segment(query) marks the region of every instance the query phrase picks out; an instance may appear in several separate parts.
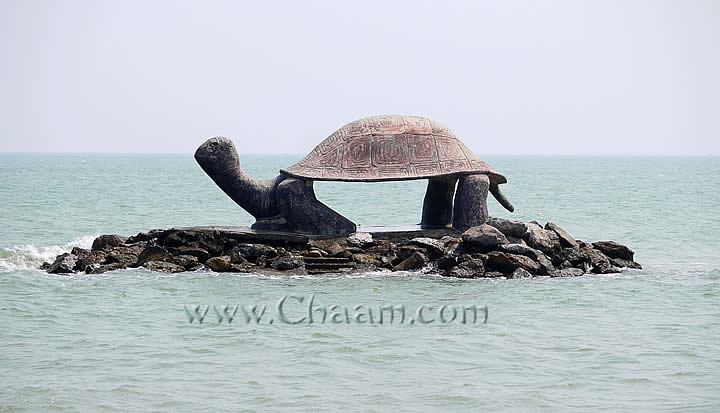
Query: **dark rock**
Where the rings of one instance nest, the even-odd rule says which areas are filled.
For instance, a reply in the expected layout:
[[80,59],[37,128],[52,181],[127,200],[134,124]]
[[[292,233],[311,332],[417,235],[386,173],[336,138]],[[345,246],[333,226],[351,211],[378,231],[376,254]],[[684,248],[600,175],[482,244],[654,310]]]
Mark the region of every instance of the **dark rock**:
[[138,256],[137,261],[137,266],[144,266],[145,262],[156,261],[171,261],[172,257],[169,253],[164,247],[157,245],[151,244],[146,247]]
[[253,271],[255,267],[251,264],[246,263],[244,264],[238,264],[232,263],[234,264],[231,264],[229,272],[248,273]]
[[[262,244],[240,244],[233,248],[231,255],[234,256],[239,256],[245,259],[250,262],[256,262],[259,257],[264,256],[271,258],[278,256],[278,253],[276,249],[270,246]],[[234,259],[237,261],[237,258]]]
[[373,238],[371,234],[361,232],[357,232],[348,236],[346,241],[348,245],[355,247],[362,248],[369,245],[373,243]]
[[508,243],[508,242],[504,234],[496,228],[486,224],[485,224],[468,229],[462,235],[462,239],[465,245],[470,249],[484,251],[491,250],[499,245]]
[[580,249],[580,253],[584,258],[584,262],[590,263],[590,270],[594,273],[603,274],[619,272],[619,269],[613,266],[610,262],[608,257],[598,250],[588,247],[584,247]]
[[522,268],[528,271],[532,274],[538,274],[540,271],[540,265],[530,258],[525,256],[496,251],[489,252],[486,267],[491,270],[496,270],[508,274],[513,272],[517,268]]
[[187,241],[181,235],[178,231],[172,231],[163,236],[160,238],[160,242],[163,246],[172,247],[179,247],[187,244]]
[[195,268],[200,264],[198,258],[194,256],[190,255],[179,255],[172,257],[172,263],[173,263],[181,266],[187,270],[190,270]]
[[142,264],[142,267],[153,271],[167,273],[175,273],[182,272],[186,270],[183,266],[174,263],[163,261],[147,261]]
[[538,225],[532,224],[528,224],[526,233],[522,237],[526,242],[528,246],[541,251],[547,254],[551,255],[561,250],[559,236],[553,231],[545,230]]
[[532,274],[531,274],[526,270],[522,268],[518,268],[513,271],[514,272],[507,277],[510,279],[517,279],[528,278],[532,278]]
[[565,268],[558,270],[557,270],[550,274],[553,277],[573,277],[580,276],[584,274],[583,270],[578,268],[574,268],[570,267],[572,268]]
[[441,257],[436,261],[436,265],[439,270],[444,271],[450,270],[458,264],[458,260],[456,256],[452,255],[446,255]]
[[365,253],[376,255],[383,255],[389,253],[392,249],[393,244],[387,240],[379,240],[375,241],[374,245],[365,249]]
[[483,274],[483,278],[495,278],[508,277],[508,274],[503,273],[498,271],[487,271]]
[[85,249],[78,247],[74,247],[71,251],[71,255],[74,255],[76,258],[76,263],[74,269],[76,271],[83,271],[86,266],[81,264],[90,256],[91,252],[90,250]]
[[77,262],[77,257],[69,253],[65,253],[56,257],[55,261],[48,267],[47,272],[55,274],[64,274],[73,273]]
[[568,262],[571,266],[575,266],[580,264],[585,261],[584,257],[580,252],[580,248],[564,248],[559,252],[552,257],[552,260],[555,265],[560,266],[565,262]]
[[383,265],[382,261],[376,257],[368,254],[354,254],[351,256],[351,260],[359,264],[368,265],[378,266],[378,267]]
[[211,257],[208,251],[204,249],[199,247],[181,246],[182,247],[168,248],[168,252],[174,255],[189,255],[193,256],[197,258],[199,262],[203,263]]
[[126,237],[122,237],[118,235],[101,235],[94,240],[92,246],[92,250],[100,249],[104,249],[110,247],[117,247],[124,243],[127,239]]
[[404,271],[415,270],[423,268],[429,261],[426,255],[420,252],[416,251],[407,258],[394,267],[395,271]]
[[125,267],[134,266],[136,265],[139,255],[144,248],[140,246],[120,246],[118,247],[112,247],[108,249],[105,249],[106,255],[105,264],[120,263]]
[[303,262],[302,258],[294,256],[283,256],[281,257],[276,257],[270,261],[270,267],[276,270],[283,271],[291,270],[302,266]]
[[600,251],[608,257],[613,258],[621,259],[629,261],[633,261],[634,253],[632,250],[625,246],[620,244],[613,241],[601,241],[591,244],[594,248]]
[[39,269],[44,270],[48,270],[52,264],[53,263],[47,262],[43,262],[39,268]]
[[99,274],[107,272],[127,268],[123,264],[118,262],[108,264],[100,264],[94,263],[86,266],[85,271],[87,274]]
[[88,266],[95,265],[99,266],[103,264],[106,260],[107,253],[101,250],[92,250],[88,255],[83,254],[78,260],[76,264],[76,268],[80,271],[85,271]]
[[409,241],[409,245],[415,245],[425,249],[428,253],[430,259],[437,259],[444,255],[444,248],[443,244],[439,241],[431,238],[422,237],[418,238],[415,238]]
[[231,265],[231,258],[228,256],[221,256],[219,257],[213,257],[207,260],[206,264],[212,271],[219,272],[226,272],[230,271]]
[[579,247],[579,246],[576,240],[560,227],[555,224],[551,222],[547,222],[544,229],[553,231],[558,236],[560,243],[561,248],[575,248]]
[[459,255],[461,248],[462,244],[462,240],[463,239],[449,236],[444,236],[439,240],[443,245],[445,255]]
[[526,256],[537,262],[540,266],[540,270],[539,274],[543,275],[547,275],[554,271],[555,268],[549,257],[548,257],[542,252],[523,244],[507,244],[499,246],[499,250],[513,254]]
[[617,267],[624,268],[638,269],[642,269],[642,267],[639,263],[622,259],[614,258],[610,258],[610,260],[611,264]]
[[522,238],[527,230],[526,224],[522,222],[500,218],[490,217],[487,222],[487,224],[494,227],[499,230],[507,237]]
[[416,245],[404,245],[399,248],[397,254],[397,258],[402,261],[408,258],[416,252],[418,252],[426,256],[428,252],[423,248]]
[[485,273],[485,267],[482,259],[476,258],[470,258],[464,260],[449,271],[445,273],[445,275],[458,278],[475,278],[482,277]]
[[330,239],[314,240],[310,240],[308,244],[314,247],[319,248],[327,252],[330,256],[334,256],[344,251],[344,247],[340,243],[341,240],[345,244],[345,238],[332,238]]
[[139,242],[145,241],[149,241],[158,238],[165,230],[158,229],[154,229],[146,233],[141,232],[136,235],[128,237],[125,241],[125,244],[133,244]]

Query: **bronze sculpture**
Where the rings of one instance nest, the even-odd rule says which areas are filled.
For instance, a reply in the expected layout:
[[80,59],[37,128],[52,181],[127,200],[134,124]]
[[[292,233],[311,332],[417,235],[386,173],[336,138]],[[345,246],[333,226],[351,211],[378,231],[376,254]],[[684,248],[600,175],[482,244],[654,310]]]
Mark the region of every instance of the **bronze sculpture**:
[[352,122],[339,129],[315,147],[311,153],[295,165],[280,170],[280,175],[273,180],[257,180],[246,175],[240,167],[237,152],[231,141],[224,137],[214,137],[202,144],[195,153],[195,158],[202,168],[227,195],[257,219],[253,229],[271,229],[322,235],[337,235],[355,232],[355,224],[317,200],[313,188],[314,180],[369,182],[400,180],[429,179],[423,206],[421,225],[425,227],[442,227],[450,225],[461,231],[485,223],[488,217],[486,198],[489,191],[510,212],[514,208],[497,186],[507,182],[506,178],[476,156],[446,127],[430,119],[413,116],[386,115],[367,118]]

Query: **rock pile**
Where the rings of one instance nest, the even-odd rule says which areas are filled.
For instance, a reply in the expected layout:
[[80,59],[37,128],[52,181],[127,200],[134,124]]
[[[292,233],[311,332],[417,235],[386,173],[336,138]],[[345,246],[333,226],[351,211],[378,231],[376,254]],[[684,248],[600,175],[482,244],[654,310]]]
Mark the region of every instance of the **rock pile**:
[[618,272],[623,268],[641,269],[640,265],[633,260],[634,252],[627,247],[612,241],[588,243],[575,239],[554,223],[547,223],[544,227],[535,221],[528,223],[491,217],[486,224],[469,229],[465,232],[433,238],[427,236],[414,238],[376,239],[369,233],[356,233],[346,237],[315,239],[296,234],[262,234],[238,231],[221,231],[213,227],[197,227],[151,231],[133,236],[103,235],[94,240],[91,250],[79,248],[58,256],[53,263],[44,263],[41,268],[55,274],[87,273],[96,274],[119,269],[140,267],[155,271],[170,273],[207,269],[217,272],[285,272],[299,274],[310,273],[363,272],[384,269],[395,271],[422,270],[446,276],[464,278],[492,277],[523,278],[538,276],[565,277],[579,276],[588,272],[604,274]]

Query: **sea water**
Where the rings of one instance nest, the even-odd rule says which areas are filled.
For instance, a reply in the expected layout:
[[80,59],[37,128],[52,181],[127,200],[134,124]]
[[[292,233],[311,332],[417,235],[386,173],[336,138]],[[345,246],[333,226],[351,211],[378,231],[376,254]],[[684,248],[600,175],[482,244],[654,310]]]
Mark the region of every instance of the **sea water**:
[[[490,198],[490,214],[525,221],[553,222],[583,241],[614,240],[631,247],[644,270],[560,279],[455,279],[417,272],[299,276],[192,272],[168,275],[134,268],[97,275],[50,275],[35,268],[74,246],[89,247],[98,234],[130,235],[155,228],[200,225],[250,225],[254,220],[219,190],[188,155],[32,154],[0,154],[0,411],[255,410],[630,411],[720,411],[720,158],[586,157],[498,157],[485,159],[509,178],[503,190],[517,210],[511,214]],[[339,323],[247,323],[242,314],[245,308],[267,306],[270,315],[287,295],[297,321],[304,314],[299,298],[338,308],[406,305],[410,314],[423,305],[431,316],[440,306],[487,306],[487,322],[415,323],[360,324],[343,318]],[[361,226],[415,224],[420,220],[425,181],[381,183],[315,183],[318,198]],[[253,176],[268,179],[303,156],[243,156],[241,165]],[[232,324],[218,322],[215,310],[209,310],[202,324],[190,321],[193,309],[222,309],[244,305]]]

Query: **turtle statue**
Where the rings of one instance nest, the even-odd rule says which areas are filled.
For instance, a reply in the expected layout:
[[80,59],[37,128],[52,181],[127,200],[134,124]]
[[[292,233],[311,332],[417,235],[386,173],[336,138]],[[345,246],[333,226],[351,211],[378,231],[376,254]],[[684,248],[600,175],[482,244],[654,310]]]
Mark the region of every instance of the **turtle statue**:
[[366,118],[349,123],[336,131],[314,148],[310,154],[296,164],[281,170],[279,176],[270,180],[258,180],[249,176],[241,169],[237,152],[232,142],[224,137],[214,137],[203,143],[193,155],[201,167],[229,197],[257,219],[252,229],[281,230],[320,235],[339,235],[356,232],[355,224],[317,200],[313,188],[313,181],[328,181],[371,182],[402,180],[429,179],[423,205],[421,225],[426,228],[451,226],[461,231],[486,222],[488,218],[487,201],[488,190],[510,212],[514,208],[497,186],[507,182],[506,178],[472,153],[448,128],[430,119],[413,116],[388,115]]

